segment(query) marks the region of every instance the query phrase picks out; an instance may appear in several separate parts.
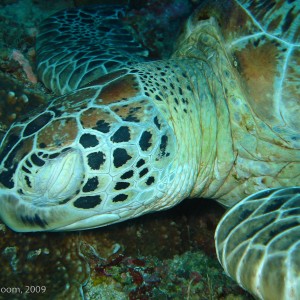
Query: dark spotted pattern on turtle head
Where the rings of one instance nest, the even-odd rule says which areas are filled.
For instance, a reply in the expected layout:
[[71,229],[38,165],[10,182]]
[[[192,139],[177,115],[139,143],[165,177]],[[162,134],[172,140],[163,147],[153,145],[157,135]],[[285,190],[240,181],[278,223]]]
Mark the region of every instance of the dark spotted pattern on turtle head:
[[[153,183],[168,182],[174,155],[170,155],[176,144],[176,139],[169,125],[151,98],[141,90],[139,77],[128,69],[127,73],[122,72],[118,78],[106,77],[110,80],[99,85],[90,86],[53,100],[40,116],[28,118],[27,122],[15,123],[7,134],[1,149],[3,171],[0,177],[1,185],[14,191],[18,206],[42,208],[60,207],[72,209],[98,212],[104,215],[131,205],[138,205],[140,197],[147,197],[151,200],[156,198],[158,193],[165,193]],[[23,212],[19,211],[19,223],[28,226],[33,225],[45,230],[44,226],[38,226],[38,222],[27,222],[30,218],[35,219],[28,211],[25,217]],[[51,213],[40,222],[47,223],[47,228],[56,230],[57,224],[50,222]],[[69,100],[77,99],[77,92],[82,98],[71,106]],[[53,107],[61,113],[55,115]]]

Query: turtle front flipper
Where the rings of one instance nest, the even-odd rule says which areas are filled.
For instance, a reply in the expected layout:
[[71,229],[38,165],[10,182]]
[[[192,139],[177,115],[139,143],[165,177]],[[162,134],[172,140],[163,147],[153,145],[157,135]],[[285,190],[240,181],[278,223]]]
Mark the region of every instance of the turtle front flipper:
[[140,43],[136,40],[132,33],[130,28],[123,22],[126,12],[126,7],[117,5],[93,5],[80,8],[72,8],[58,12],[43,21],[39,28],[39,34],[37,38],[36,50],[37,54],[37,72],[39,77],[43,82],[47,88],[60,95],[74,90],[105,74],[128,65],[134,62],[144,61],[148,55],[148,50],[144,49]]
[[244,199],[226,213],[217,228],[215,238],[218,257],[226,272],[239,283],[242,287],[261,299],[300,299],[300,187],[285,188],[264,190]]

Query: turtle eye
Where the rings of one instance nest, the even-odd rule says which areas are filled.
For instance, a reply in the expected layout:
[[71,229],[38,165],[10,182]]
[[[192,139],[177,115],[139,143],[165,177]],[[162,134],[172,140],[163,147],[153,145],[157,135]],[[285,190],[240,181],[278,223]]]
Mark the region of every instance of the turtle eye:
[[60,154],[53,159],[48,159],[42,162],[44,163],[37,166],[39,167],[35,169],[37,157],[33,161],[32,168],[29,173],[27,168],[21,168],[18,175],[19,179],[19,187],[26,200],[26,196],[30,196],[32,203],[37,206],[48,206],[57,204],[73,196],[80,188],[80,186],[84,177],[84,172],[83,163],[79,151],[72,150],[61,154]]

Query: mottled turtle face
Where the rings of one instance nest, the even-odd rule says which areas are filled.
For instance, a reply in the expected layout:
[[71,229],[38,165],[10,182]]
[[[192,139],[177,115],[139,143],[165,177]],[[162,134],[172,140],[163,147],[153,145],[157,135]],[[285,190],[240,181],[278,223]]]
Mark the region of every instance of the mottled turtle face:
[[168,206],[169,188],[173,181],[174,175],[173,161],[176,154],[176,140],[173,131],[155,105],[152,99],[139,90],[133,74],[127,74],[120,79],[116,79],[112,83],[87,87],[52,101],[46,109],[23,121],[13,125],[2,142],[0,150],[0,215],[3,221],[13,229],[18,231],[71,230],[92,228],[117,222]]

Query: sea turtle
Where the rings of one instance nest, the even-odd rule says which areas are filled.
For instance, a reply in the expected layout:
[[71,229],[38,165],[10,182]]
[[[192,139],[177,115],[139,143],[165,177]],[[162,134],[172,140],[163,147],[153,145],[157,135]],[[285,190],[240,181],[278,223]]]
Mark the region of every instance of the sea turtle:
[[0,217],[8,226],[17,231],[55,231],[88,229],[123,221],[146,213],[169,208],[188,197],[202,197],[215,199],[229,207],[235,205],[223,218],[216,231],[216,246],[219,259],[227,272],[244,288],[260,299],[300,299],[300,189],[299,185],[300,165],[300,120],[299,116],[300,70],[299,48],[300,30],[299,1],[230,0],[226,1],[208,1],[201,5],[187,21],[170,60],[148,61],[147,52],[132,36],[131,31],[123,24],[124,8],[117,6],[96,6],[59,12],[43,22],[37,41],[38,74],[46,86],[62,96],[53,100],[44,108],[13,124],[2,141],[0,151]]

